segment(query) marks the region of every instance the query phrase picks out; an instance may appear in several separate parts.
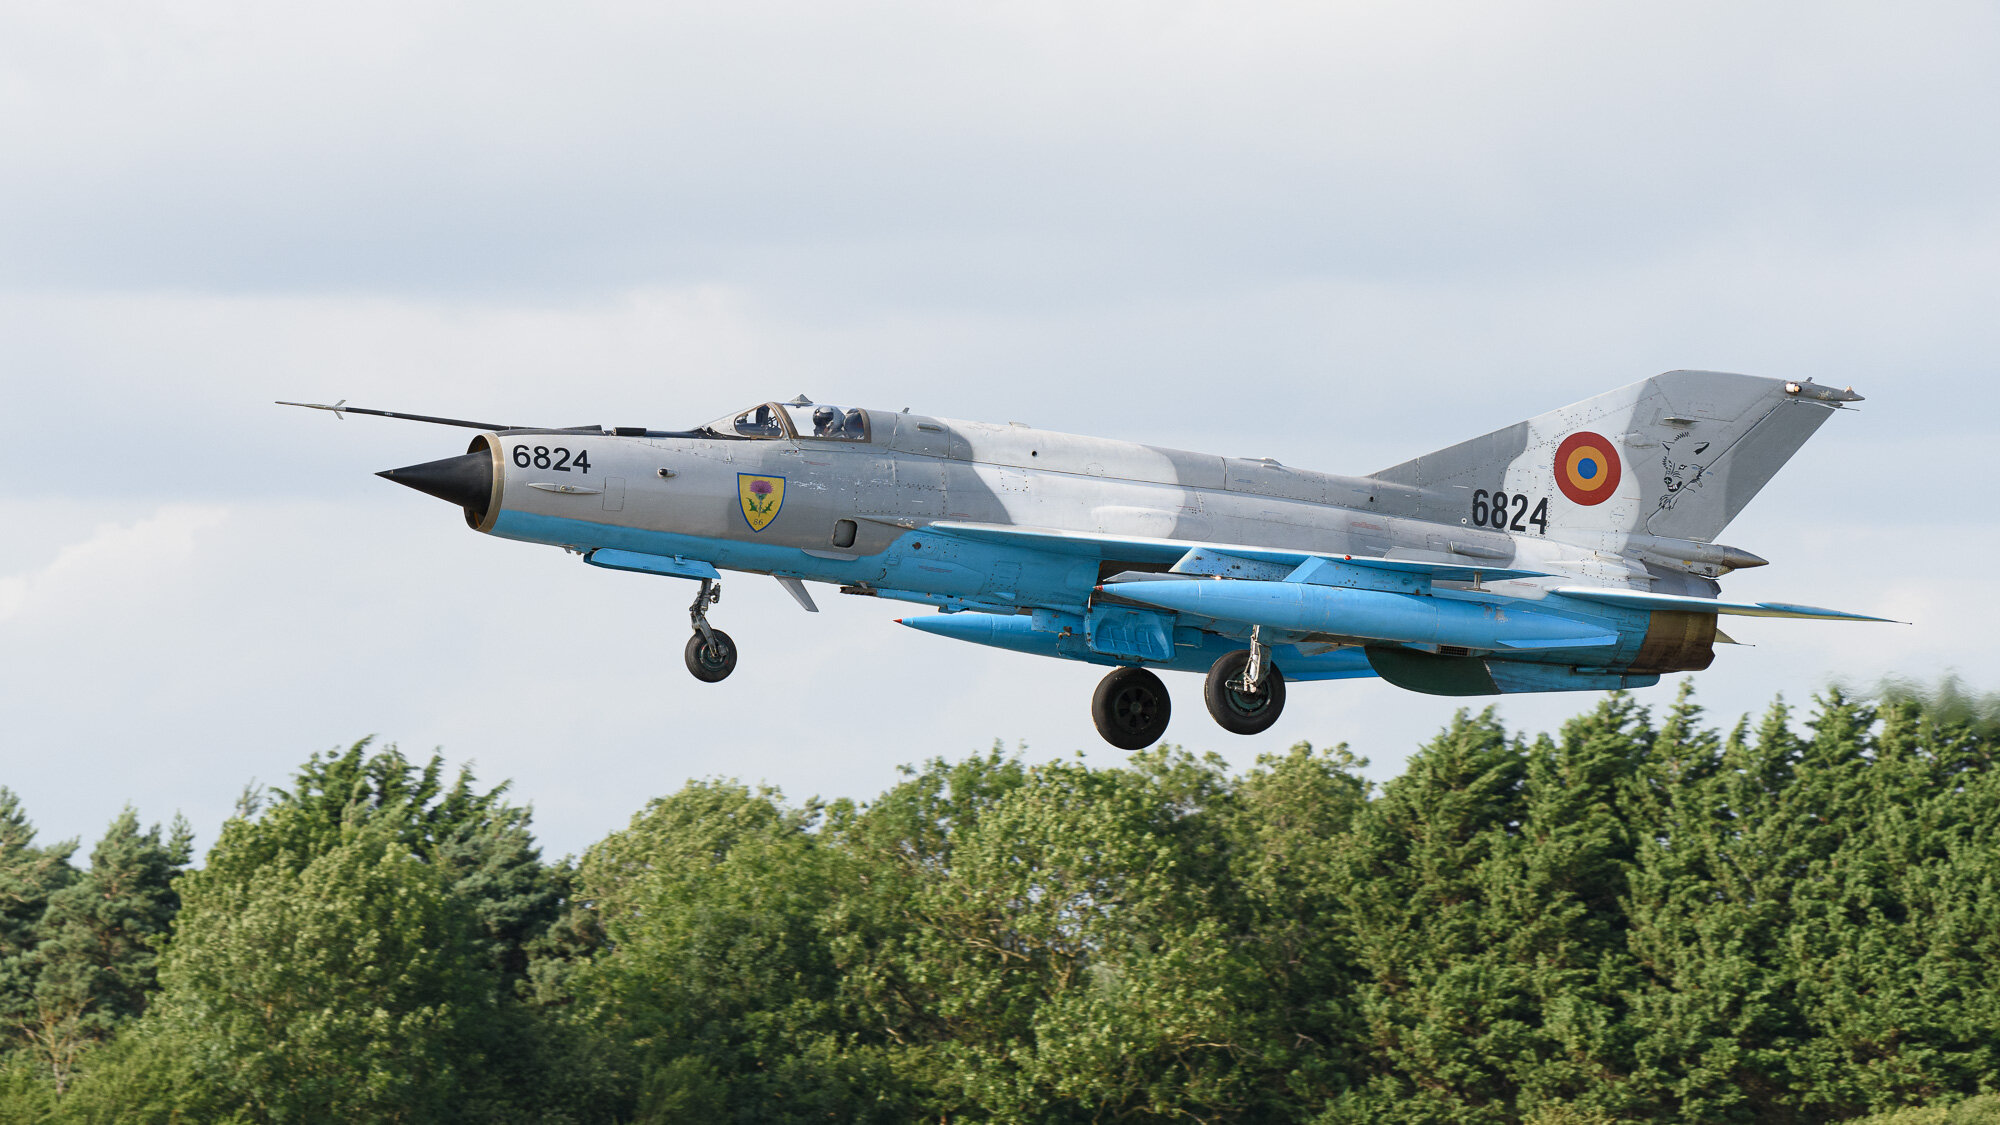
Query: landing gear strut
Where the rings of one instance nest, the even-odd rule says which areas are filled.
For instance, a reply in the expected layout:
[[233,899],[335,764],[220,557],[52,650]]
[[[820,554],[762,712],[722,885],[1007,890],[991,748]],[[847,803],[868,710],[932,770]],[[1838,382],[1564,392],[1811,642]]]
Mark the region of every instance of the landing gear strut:
[[713,579],[702,579],[698,595],[689,610],[693,633],[684,650],[685,663],[690,673],[703,682],[717,682],[731,674],[737,664],[737,649],[729,635],[709,625],[706,614],[708,606],[719,603],[721,592],[720,582]]
[[1261,733],[1274,724],[1282,712],[1285,700],[1284,678],[1279,668],[1270,662],[1268,646],[1262,643],[1260,626],[1252,629],[1251,648],[1223,655],[1212,666],[1204,688],[1204,701],[1211,715],[1222,728],[1232,733],[1247,735]]
[[1125,667],[1113,671],[1101,681],[1094,694],[1091,707],[1093,720],[1101,736],[1115,747],[1126,750],[1143,749],[1158,743],[1165,734],[1171,714],[1170,700],[1163,684],[1155,674],[1142,668]]

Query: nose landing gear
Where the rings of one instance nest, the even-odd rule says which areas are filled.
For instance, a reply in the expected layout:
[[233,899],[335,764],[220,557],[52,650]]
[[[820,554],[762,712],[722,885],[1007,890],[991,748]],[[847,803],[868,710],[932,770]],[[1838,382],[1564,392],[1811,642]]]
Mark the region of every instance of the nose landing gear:
[[709,606],[719,603],[721,592],[720,582],[713,579],[702,579],[699,592],[689,610],[693,633],[684,649],[685,662],[690,673],[703,682],[718,682],[731,674],[737,664],[737,649],[729,635],[709,624],[706,613]]
[[1218,659],[1212,667],[1204,686],[1204,701],[1212,717],[1227,732],[1246,735],[1261,733],[1274,724],[1282,712],[1285,700],[1284,678],[1279,668],[1269,660],[1268,647],[1262,643],[1260,628],[1252,628],[1251,648],[1226,654]]

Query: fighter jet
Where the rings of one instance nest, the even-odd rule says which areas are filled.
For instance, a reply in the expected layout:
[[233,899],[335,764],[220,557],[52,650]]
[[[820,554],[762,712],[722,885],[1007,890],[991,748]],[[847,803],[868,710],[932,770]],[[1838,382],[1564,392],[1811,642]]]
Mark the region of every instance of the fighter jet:
[[818,611],[806,582],[941,611],[896,619],[922,633],[1110,667],[1090,701],[1096,729],[1114,746],[1134,750],[1160,741],[1172,709],[1158,670],[1204,673],[1206,709],[1225,731],[1255,735],[1279,720],[1289,683],[1374,676],[1411,691],[1450,696],[1636,688],[1713,661],[1719,615],[1872,621],[1887,619],[1793,604],[1722,600],[1717,578],[1767,561],[1715,538],[1827,418],[1862,396],[1816,384],[1705,371],[1671,371],[1361,477],[1050,431],[792,399],[755,405],[693,429],[513,426],[323,404],[285,404],[478,429],[465,453],[377,474],[460,507],[474,531],[566,549],[593,566],[697,582],[685,665],[699,681],[721,681],[737,666],[737,644],[709,620],[724,569],[772,576],[806,611]]

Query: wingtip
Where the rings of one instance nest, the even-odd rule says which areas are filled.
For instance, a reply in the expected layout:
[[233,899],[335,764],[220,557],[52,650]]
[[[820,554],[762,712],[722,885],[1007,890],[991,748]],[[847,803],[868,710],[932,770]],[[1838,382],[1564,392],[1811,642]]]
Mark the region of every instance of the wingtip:
[[1790,395],[1835,404],[1840,404],[1865,401],[1864,397],[1854,391],[1851,384],[1844,389],[1837,389],[1815,383],[1808,378],[1801,381],[1787,381],[1784,390]]

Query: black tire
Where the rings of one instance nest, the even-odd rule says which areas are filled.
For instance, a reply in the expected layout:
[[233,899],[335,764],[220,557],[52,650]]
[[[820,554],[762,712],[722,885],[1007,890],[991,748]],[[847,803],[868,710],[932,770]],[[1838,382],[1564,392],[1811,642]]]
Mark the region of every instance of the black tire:
[[1171,718],[1171,703],[1164,685],[1156,675],[1142,668],[1116,669],[1105,677],[1096,688],[1091,705],[1092,718],[1099,733],[1110,744],[1123,750],[1137,750],[1156,745],[1163,737]]
[[688,669],[695,678],[704,682],[717,682],[729,676],[737,664],[737,649],[729,635],[719,629],[711,629],[712,643],[707,643],[699,632],[691,635],[684,650],[685,662]]
[[1270,728],[1281,715],[1285,701],[1285,687],[1283,675],[1275,663],[1269,664],[1256,695],[1249,695],[1227,686],[1230,680],[1240,680],[1249,660],[1249,650],[1239,650],[1220,657],[1211,668],[1204,687],[1204,701],[1212,717],[1226,731],[1242,735],[1259,734]]

